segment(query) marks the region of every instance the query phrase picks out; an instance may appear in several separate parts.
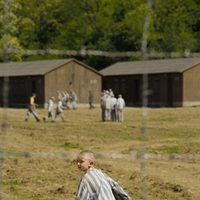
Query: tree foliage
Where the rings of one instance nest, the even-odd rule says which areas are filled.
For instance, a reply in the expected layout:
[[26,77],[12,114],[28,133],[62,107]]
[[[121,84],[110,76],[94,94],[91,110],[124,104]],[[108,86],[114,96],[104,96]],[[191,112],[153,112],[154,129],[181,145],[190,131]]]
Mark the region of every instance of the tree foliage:
[[0,2],[0,32],[1,36],[0,41],[0,47],[2,51],[2,52],[0,55],[0,60],[4,61],[13,60],[21,60],[21,55],[18,53],[9,53],[11,49],[12,50],[21,50],[21,46],[19,41],[17,37],[16,38],[17,27],[18,17],[16,16],[16,12],[19,7],[18,8],[19,4],[14,0],[3,0],[1,1]]
[[159,51],[184,51],[185,49],[196,50],[198,49],[198,38],[193,29],[194,29],[197,24],[200,20],[195,16],[199,15],[199,4],[195,3],[195,1],[187,0],[182,1],[180,0],[169,0],[165,1],[155,0],[154,5],[154,9],[153,26],[154,30],[151,36],[151,47]]
[[[3,38],[6,34],[12,44],[12,48],[35,49],[43,49],[78,50],[82,48],[89,49],[109,51],[140,51],[141,47],[144,24],[144,20],[147,12],[147,0],[141,0],[77,0],[4,0],[0,0],[1,5],[0,14],[3,20],[5,16],[2,5],[6,2],[10,2],[9,14],[12,20],[7,24],[6,29],[2,29],[3,25],[1,21],[1,49],[3,42]],[[154,0],[151,15],[148,43],[148,50],[162,52],[184,52],[187,48],[191,51],[200,51],[200,7],[199,0]],[[106,65],[118,59],[100,57],[88,56],[83,58],[79,57],[90,64],[94,63],[98,68],[101,65]]]

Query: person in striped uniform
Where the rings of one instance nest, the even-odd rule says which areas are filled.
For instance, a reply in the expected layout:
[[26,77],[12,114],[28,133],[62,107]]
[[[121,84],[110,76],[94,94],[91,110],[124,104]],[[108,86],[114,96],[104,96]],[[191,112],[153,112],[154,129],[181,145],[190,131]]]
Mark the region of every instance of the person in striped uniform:
[[78,154],[77,159],[77,165],[80,170],[85,171],[85,173],[81,179],[78,188],[76,196],[76,200],[132,200],[127,193],[123,190],[121,186],[110,177],[106,174],[100,170],[95,168],[94,166],[95,158],[94,153],[90,151],[83,151]]

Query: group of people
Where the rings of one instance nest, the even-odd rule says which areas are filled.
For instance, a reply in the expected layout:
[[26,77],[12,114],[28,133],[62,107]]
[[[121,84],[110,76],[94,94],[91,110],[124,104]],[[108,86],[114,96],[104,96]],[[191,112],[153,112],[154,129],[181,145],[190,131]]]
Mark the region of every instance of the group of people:
[[102,121],[111,121],[116,122],[114,121],[122,122],[124,121],[124,117],[123,112],[125,106],[125,102],[121,94],[119,94],[117,98],[115,96],[112,90],[113,89],[108,89],[110,90],[105,90],[103,91],[101,96],[101,100],[100,104],[101,104]]
[[57,98],[61,100],[63,105],[64,109],[75,109],[73,110],[77,109],[77,93],[76,95],[75,91],[70,91],[69,93],[66,91],[61,91],[63,92],[57,91]]
[[[43,117],[43,121],[45,121],[50,118],[51,122],[55,122],[55,121],[57,117],[60,117],[63,122],[65,121],[64,116],[64,109],[76,109],[77,107],[77,96],[75,92],[74,91],[70,91],[68,94],[66,91],[64,91],[63,92],[57,91],[57,99],[53,96],[49,98],[47,106],[47,117]],[[28,109],[26,114],[25,121],[29,121],[28,120],[31,115],[33,115],[37,122],[40,122],[41,120],[36,111],[36,109],[37,105],[35,101],[36,95],[37,94],[33,93],[29,100]]]
[[[56,118],[59,117],[61,118],[63,122],[65,121],[64,116],[64,109],[63,102],[61,98],[58,98],[57,103],[55,101],[55,97],[53,96],[50,98],[49,98],[47,107],[48,115],[47,117],[50,118],[51,122],[55,122]],[[46,117],[43,117],[43,120],[46,121]]]
[[[124,120],[124,116],[123,111],[125,106],[125,102],[121,94],[119,94],[117,98],[115,96],[111,88],[110,90],[105,90],[102,92],[100,104],[102,121],[111,121],[116,122],[114,121],[123,122]],[[59,117],[64,121],[64,109],[77,109],[77,96],[75,92],[74,91],[70,91],[70,93],[63,91],[64,92],[57,91],[57,99],[53,96],[49,98],[47,106],[47,117],[43,117],[43,121],[47,121],[45,120],[50,118],[51,122],[55,122],[56,118]],[[27,113],[24,121],[28,121],[29,118],[32,114],[38,123],[41,121],[37,113],[36,112],[36,108],[37,104],[35,102],[36,94],[33,94],[30,98]],[[90,108],[94,108],[91,102],[90,104]]]

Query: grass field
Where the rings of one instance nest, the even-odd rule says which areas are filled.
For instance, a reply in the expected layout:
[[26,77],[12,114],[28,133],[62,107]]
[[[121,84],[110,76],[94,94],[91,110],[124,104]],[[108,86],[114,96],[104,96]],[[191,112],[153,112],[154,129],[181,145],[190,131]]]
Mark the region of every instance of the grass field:
[[[67,121],[63,122],[59,118],[54,124],[48,121],[37,123],[32,117],[28,122],[24,122],[25,109],[0,109],[0,116],[1,127],[0,138],[0,160],[1,164],[0,195],[2,200],[74,200],[81,173],[77,168],[74,161],[78,152],[82,150],[91,150],[97,153],[97,161],[96,165],[116,180],[130,195],[133,199],[164,200],[198,200],[200,195],[200,127],[199,123],[200,119],[200,107],[193,107],[191,108],[157,108],[145,110],[147,115],[144,119],[144,110],[139,108],[125,108],[125,120],[123,123],[115,122],[101,122],[101,116],[99,108],[92,109],[82,108],[75,110],[65,110],[65,117]],[[40,108],[38,112],[41,117],[46,116],[46,111]],[[145,159],[140,159],[143,154]]]

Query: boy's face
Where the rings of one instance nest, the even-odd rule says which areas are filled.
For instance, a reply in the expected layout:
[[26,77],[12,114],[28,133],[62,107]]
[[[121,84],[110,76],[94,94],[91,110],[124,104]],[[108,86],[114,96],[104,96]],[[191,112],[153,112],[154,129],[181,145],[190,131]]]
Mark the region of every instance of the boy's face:
[[89,159],[85,157],[81,156],[82,157],[78,157],[77,161],[77,165],[79,169],[83,171],[87,171],[93,164],[90,159]]

